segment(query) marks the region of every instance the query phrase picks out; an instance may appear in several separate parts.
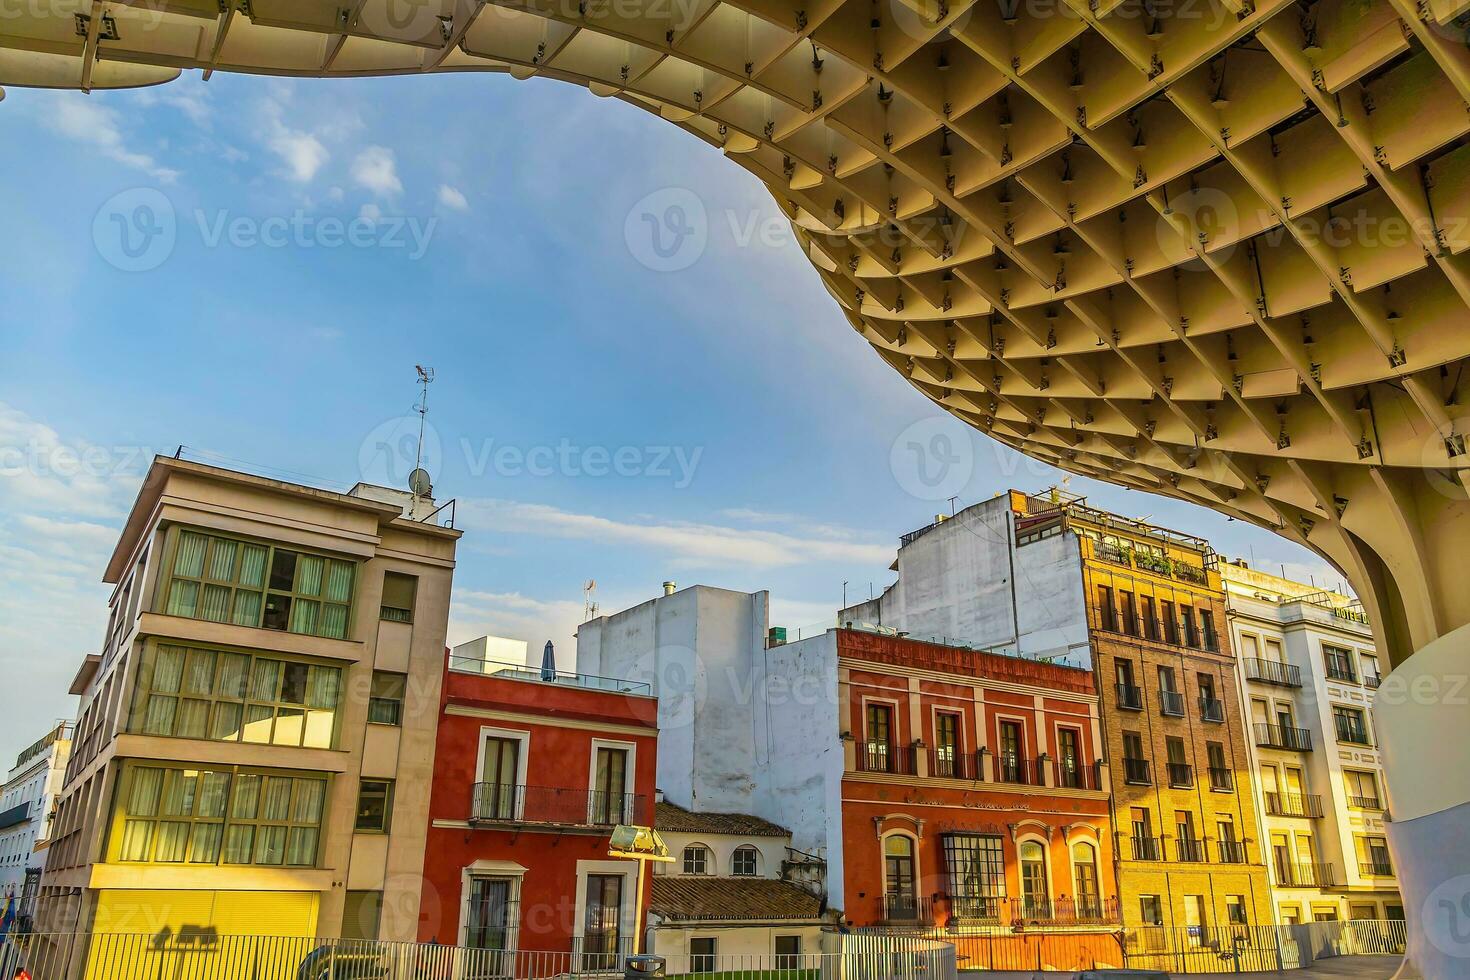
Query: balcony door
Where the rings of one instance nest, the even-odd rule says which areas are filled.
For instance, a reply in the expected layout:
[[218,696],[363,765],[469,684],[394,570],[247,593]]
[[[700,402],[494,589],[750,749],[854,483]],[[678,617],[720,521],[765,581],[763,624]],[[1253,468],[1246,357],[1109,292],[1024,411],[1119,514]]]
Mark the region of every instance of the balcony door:
[[1288,886],[1294,883],[1293,862],[1287,836],[1282,833],[1271,833],[1271,840],[1272,856],[1277,878],[1279,884]]
[[865,714],[866,727],[865,732],[865,770],[875,772],[889,772],[891,767],[892,745],[892,709],[889,705],[875,704],[867,704]]
[[1097,868],[1096,850],[1091,843],[1079,842],[1072,846],[1075,885],[1074,894],[1076,907],[1075,914],[1079,920],[1096,919],[1101,917],[1101,904]]
[[1023,742],[1020,722],[1002,720],[999,727],[1000,735],[1000,750],[1001,780],[1009,782],[1024,782],[1021,763]]
[[960,716],[950,712],[940,712],[935,715],[935,775],[943,777],[952,777],[961,773],[957,773],[956,764],[959,752],[960,732]]
[[1078,730],[1061,727],[1058,731],[1059,739],[1059,782],[1063,787],[1077,788],[1082,785],[1079,739]]
[[591,970],[611,970],[615,968],[623,937],[621,933],[624,881],[624,876],[617,874],[590,874],[587,878],[582,950],[585,968]]
[[1036,841],[1025,841],[1020,844],[1019,851],[1024,918],[1049,918],[1049,896],[1044,847]]
[[513,879],[504,877],[471,877],[468,888],[464,945],[473,949],[501,951],[513,948],[512,933],[515,923],[512,913]]
[[524,818],[522,790],[517,784],[522,741],[509,737],[487,736],[484,743],[482,767],[476,802],[475,817],[485,820],[508,820]]
[[884,839],[885,900],[887,919],[912,919],[917,917],[916,886],[916,869],[913,839],[902,834],[893,834]]
[[596,750],[593,791],[589,806],[591,823],[601,825],[615,825],[629,822],[627,785],[629,750],[625,748],[598,746]]

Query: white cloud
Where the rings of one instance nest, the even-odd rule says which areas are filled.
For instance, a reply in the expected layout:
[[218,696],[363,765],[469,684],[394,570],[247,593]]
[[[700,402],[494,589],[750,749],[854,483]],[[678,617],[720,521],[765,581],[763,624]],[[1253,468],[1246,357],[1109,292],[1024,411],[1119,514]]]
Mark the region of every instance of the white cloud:
[[529,652],[538,658],[543,644],[549,638],[555,643],[559,669],[573,670],[575,662],[575,632],[583,620],[584,604],[577,600],[547,600],[530,597],[517,592],[501,593],[456,588],[452,600],[448,640],[451,646],[485,635],[527,640]]
[[493,499],[460,500],[460,510],[469,526],[499,533],[538,533],[551,536],[637,546],[664,553],[680,564],[713,568],[727,563],[766,568],[835,561],[888,565],[894,557],[893,545],[834,539],[828,536],[804,537],[796,534],[695,523],[637,523],[561,510],[552,506]]
[[114,110],[80,95],[65,93],[57,96],[51,103],[52,109],[45,117],[49,125],[58,133],[77,142],[91,145],[107,158],[131,168],[142,171],[162,183],[172,183],[179,175],[179,171],[159,165],[152,156],[129,148],[118,124],[118,115]]
[[268,97],[263,104],[266,123],[265,143],[269,150],[285,164],[287,176],[297,183],[310,183],[330,158],[330,153],[320,139],[314,134],[288,126],[283,119],[284,107],[281,102]]
[[441,205],[452,210],[463,212],[469,210],[469,203],[465,195],[458,189],[446,184],[441,184],[438,191],[438,200]]
[[375,145],[364,148],[357,156],[351,165],[351,177],[356,184],[379,196],[388,196],[402,193],[403,187],[397,172],[395,155],[391,149]]
[[162,105],[177,109],[187,117],[197,126],[208,129],[211,124],[212,111],[205,88],[199,83],[191,84],[178,83],[168,86],[136,90],[133,94],[134,100],[140,105],[147,107]]
[[377,204],[369,202],[364,204],[360,207],[358,217],[362,220],[375,224],[382,218],[382,210]]

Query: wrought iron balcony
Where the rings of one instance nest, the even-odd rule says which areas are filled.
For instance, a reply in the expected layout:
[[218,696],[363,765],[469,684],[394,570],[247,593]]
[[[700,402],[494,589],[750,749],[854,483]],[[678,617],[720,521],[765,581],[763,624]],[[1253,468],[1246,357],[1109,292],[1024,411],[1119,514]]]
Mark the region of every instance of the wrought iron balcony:
[[1242,662],[1247,679],[1280,686],[1301,688],[1302,684],[1300,670],[1297,666],[1281,662],[1256,658],[1244,658]]
[[1263,747],[1278,748],[1300,751],[1312,751],[1311,731],[1304,729],[1256,722],[1255,728],[1256,744]]
[[1326,664],[1326,675],[1328,679],[1354,683],[1358,680],[1355,673],[1350,665],[1337,662],[1329,659]]
[[1161,714],[1174,717],[1184,717],[1186,713],[1184,696],[1179,692],[1160,689],[1159,693],[1160,707]]
[[1335,734],[1338,742],[1366,746],[1371,746],[1372,742],[1365,725],[1345,721],[1338,717],[1335,721]]
[[930,748],[930,773],[933,777],[972,780],[978,780],[983,778],[977,754],[938,748]]
[[1121,912],[1117,899],[1085,898],[1081,899],[1067,898],[1051,899],[1013,898],[1008,900],[1010,921],[1038,925],[1082,925],[1116,923],[1121,922]]
[[872,741],[859,744],[857,755],[857,770],[863,772],[902,775],[915,775],[915,754],[912,747],[891,745],[887,743]]
[[1382,810],[1383,808],[1380,798],[1376,796],[1372,797],[1352,796],[1348,796],[1349,804],[1352,808],[1371,810]]
[[1158,861],[1162,860],[1163,849],[1161,839],[1157,837],[1135,837],[1130,838],[1133,861]]
[[1267,815],[1274,816],[1299,817],[1315,819],[1324,817],[1321,795],[1316,794],[1299,794],[1267,792],[1264,795]]
[[1210,789],[1221,792],[1232,792],[1234,788],[1233,773],[1229,768],[1211,766],[1208,770]]
[[1044,784],[1041,767],[1037,760],[1027,759],[1002,754],[997,756],[995,762],[995,776],[996,782],[1039,786]]
[[1152,784],[1149,761],[1145,759],[1129,758],[1123,758],[1124,766],[1125,782],[1143,785]]
[[1176,842],[1176,854],[1178,862],[1201,863],[1207,861],[1207,853],[1204,841],[1199,839],[1179,838]]
[[1053,760],[1055,783],[1057,787],[1095,790],[1101,788],[1097,765],[1087,766],[1063,759]]
[[1008,910],[1009,899],[996,896],[946,896],[950,918],[962,922],[982,922],[997,923],[1002,921],[1002,917]]
[[1276,870],[1280,885],[1290,887],[1334,887],[1337,883],[1335,869],[1331,863],[1293,863],[1285,864],[1277,863]]
[[1169,762],[1167,766],[1169,783],[1171,787],[1180,788],[1188,788],[1194,785],[1193,768],[1190,764]]
[[1392,865],[1389,861],[1372,861],[1360,862],[1360,875],[1369,876],[1390,877],[1395,875]]
[[887,892],[882,897],[882,921],[888,925],[911,926],[931,926],[934,922],[934,904],[931,898],[898,892]]
[[1137,685],[1119,683],[1115,685],[1118,707],[1123,709],[1136,710],[1142,710],[1143,700],[1141,689]]
[[1376,690],[1381,686],[1381,675],[1374,673],[1364,674],[1363,683],[1365,687]]
[[1221,840],[1217,842],[1219,858],[1219,863],[1232,864],[1242,864],[1247,863],[1246,845],[1243,841]]
[[581,827],[608,827],[619,824],[647,825],[651,817],[647,796],[641,794],[611,793],[592,790],[496,783],[479,783],[474,785],[470,823],[475,824],[536,824]]
[[1224,705],[1221,699],[1204,696],[1197,698],[1202,721],[1220,723],[1224,721]]

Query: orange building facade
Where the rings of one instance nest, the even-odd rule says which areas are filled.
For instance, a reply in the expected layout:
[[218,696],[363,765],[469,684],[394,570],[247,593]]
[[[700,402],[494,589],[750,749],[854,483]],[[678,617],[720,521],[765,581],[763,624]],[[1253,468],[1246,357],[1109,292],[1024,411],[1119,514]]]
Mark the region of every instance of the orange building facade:
[[838,697],[845,761],[842,794],[844,912],[854,924],[1004,933],[1062,931],[1100,934],[1105,950],[1120,920],[1098,700],[1090,671],[852,630],[838,630]]

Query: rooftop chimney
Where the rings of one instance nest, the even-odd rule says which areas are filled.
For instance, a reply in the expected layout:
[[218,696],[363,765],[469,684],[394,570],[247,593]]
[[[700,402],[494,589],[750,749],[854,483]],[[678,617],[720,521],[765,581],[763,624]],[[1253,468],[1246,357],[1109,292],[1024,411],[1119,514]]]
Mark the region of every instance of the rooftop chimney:
[[673,595],[677,589],[677,583],[671,580],[663,582],[664,595]]

